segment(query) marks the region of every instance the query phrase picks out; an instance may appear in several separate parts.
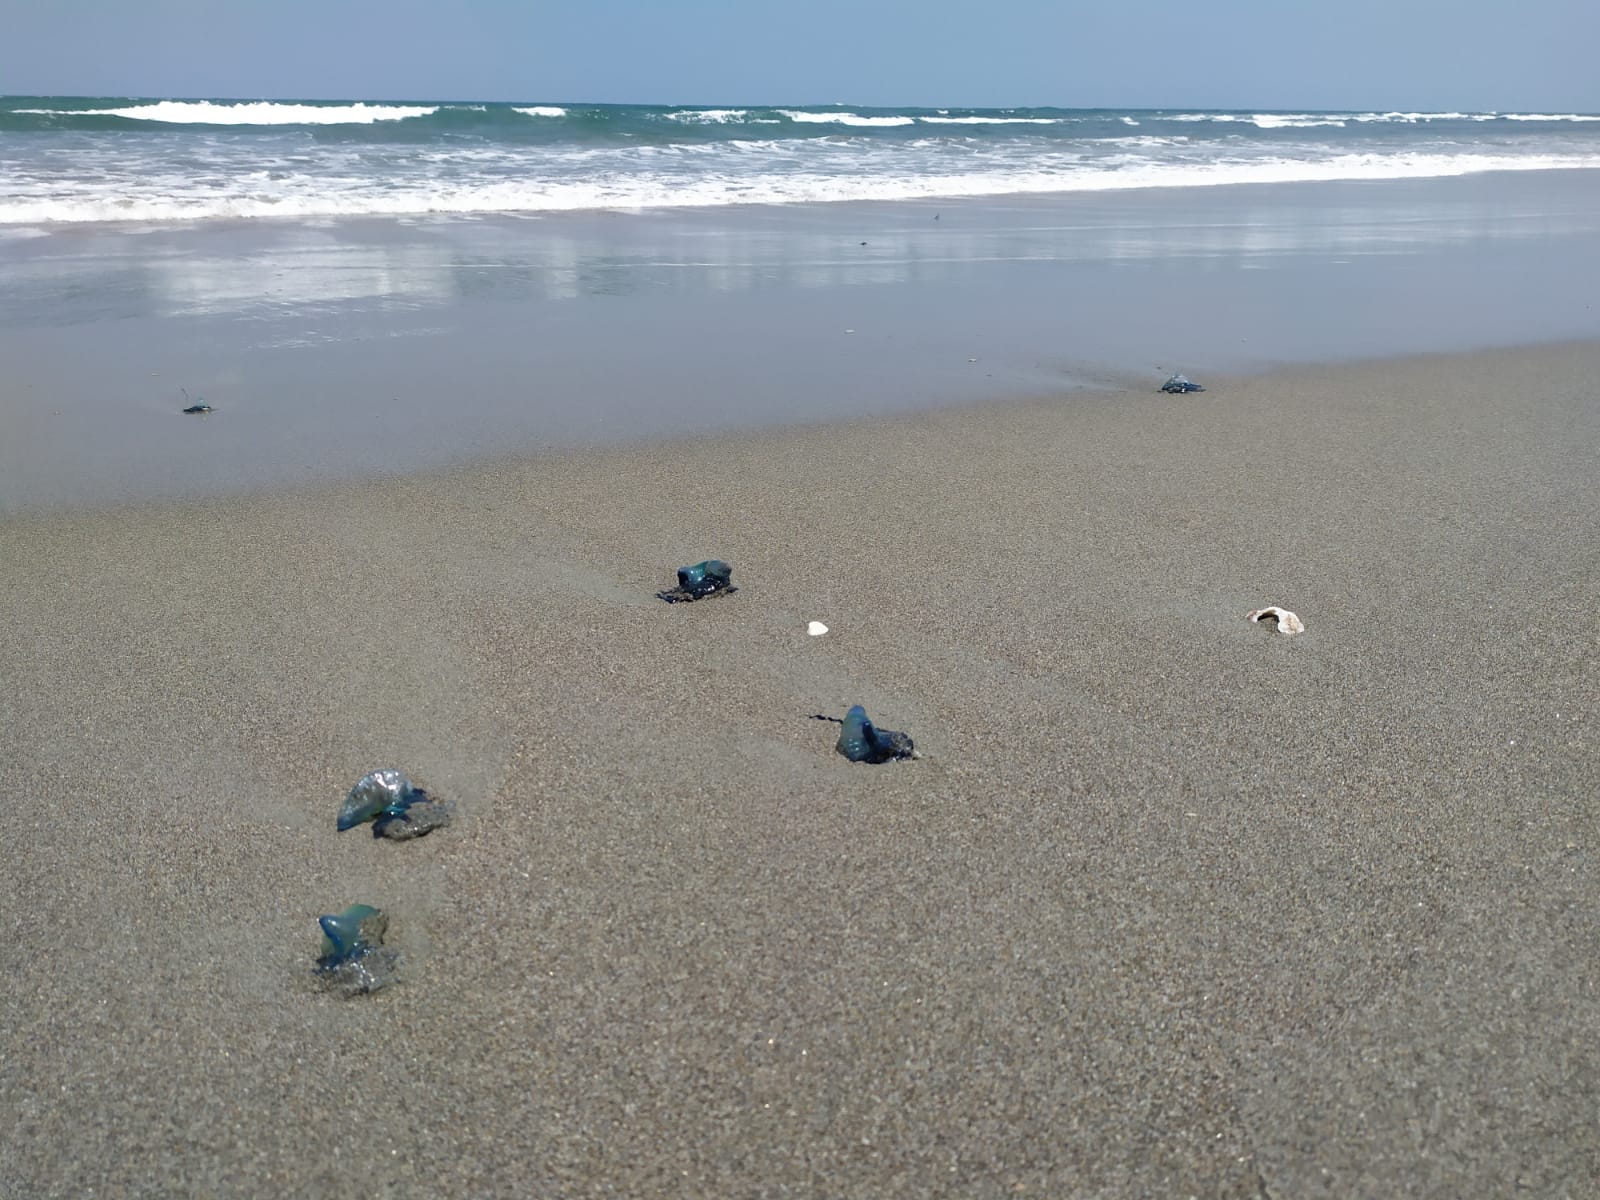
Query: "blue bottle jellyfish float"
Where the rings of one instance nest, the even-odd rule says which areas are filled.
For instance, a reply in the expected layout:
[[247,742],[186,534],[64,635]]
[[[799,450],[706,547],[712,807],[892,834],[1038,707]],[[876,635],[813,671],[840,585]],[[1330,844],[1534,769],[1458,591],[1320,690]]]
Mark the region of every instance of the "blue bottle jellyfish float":
[[322,933],[321,951],[316,966],[316,974],[324,983],[348,996],[369,993],[380,989],[396,979],[399,954],[382,946],[388,923],[387,915],[371,905],[355,904],[336,914],[324,915],[318,918]]
[[814,713],[814,719],[830,721],[841,725],[841,730],[836,746],[837,751],[850,761],[880,764],[896,760],[919,758],[913,739],[906,733],[881,729],[874,725],[860,704],[850,707],[844,719]]
[[730,594],[738,590],[731,582],[731,565],[721,560],[707,560],[690,566],[679,568],[677,572],[678,584],[676,588],[656,593],[659,598],[669,603],[690,602],[713,595]]
[[337,828],[342,832],[369,821],[374,823],[373,836],[399,840],[407,840],[422,836],[450,821],[449,806],[430,797],[426,791],[416,786],[400,771],[390,768],[372,772],[362,778],[349,793],[338,815]]

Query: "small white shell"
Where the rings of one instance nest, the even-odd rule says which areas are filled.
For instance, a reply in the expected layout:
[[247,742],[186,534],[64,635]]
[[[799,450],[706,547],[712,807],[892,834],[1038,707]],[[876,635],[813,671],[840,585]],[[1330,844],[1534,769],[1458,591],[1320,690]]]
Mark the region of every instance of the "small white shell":
[[1247,619],[1257,623],[1268,621],[1274,623],[1279,634],[1285,636],[1290,636],[1294,634],[1304,632],[1305,627],[1302,621],[1294,612],[1275,606],[1270,606],[1260,609],[1254,610],[1247,614]]
[[807,631],[810,636],[820,636],[828,632],[828,627],[820,621],[814,620],[809,622]]

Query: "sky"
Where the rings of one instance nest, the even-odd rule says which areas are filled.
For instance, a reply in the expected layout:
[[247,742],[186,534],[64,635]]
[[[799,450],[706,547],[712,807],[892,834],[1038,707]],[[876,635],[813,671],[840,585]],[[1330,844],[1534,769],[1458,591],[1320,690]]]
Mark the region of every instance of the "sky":
[[400,99],[707,104],[847,103],[856,105],[1150,107],[1600,112],[1600,74],[1592,63],[1600,38],[1600,0],[1091,0],[319,0],[0,0],[0,94],[339,99]]

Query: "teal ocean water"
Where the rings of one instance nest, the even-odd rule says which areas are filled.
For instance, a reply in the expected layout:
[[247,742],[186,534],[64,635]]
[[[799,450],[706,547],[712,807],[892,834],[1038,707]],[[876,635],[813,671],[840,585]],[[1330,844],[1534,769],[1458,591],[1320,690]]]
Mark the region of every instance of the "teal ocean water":
[[361,101],[260,101],[12,96],[0,100],[0,230],[89,222],[146,222],[419,214],[530,213],[1039,194],[1248,183],[1441,177],[1491,171],[1600,168],[1600,115],[1577,113],[1234,112],[1129,110],[878,108],[844,106],[724,107]]

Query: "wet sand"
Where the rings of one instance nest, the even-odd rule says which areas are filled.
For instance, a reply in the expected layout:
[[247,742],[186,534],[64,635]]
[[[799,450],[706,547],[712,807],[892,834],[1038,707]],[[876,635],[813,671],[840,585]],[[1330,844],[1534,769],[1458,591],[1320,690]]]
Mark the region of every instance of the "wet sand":
[[[1600,342],[1222,378],[1203,396],[1093,393],[817,428],[497,463],[318,490],[7,518],[0,526],[0,785],[8,821],[0,886],[0,1195],[1364,1196],[1581,1195],[1600,1173],[1600,1000],[1595,980],[1600,754],[1596,723]],[[361,900],[387,909],[406,975],[386,992],[346,1001],[315,987],[316,917]],[[333,830],[338,803],[358,775],[394,764],[461,806],[455,826],[408,845]],[[917,739],[922,760],[873,768],[845,763],[821,721],[854,702]],[[713,554],[734,563],[738,594],[681,607],[652,599],[677,565]],[[1288,640],[1243,619],[1267,602],[1297,610],[1307,632]]]
[[[0,513],[277,489],[453,466],[496,454],[527,454],[843,421],[1094,388],[1149,390],[1176,370],[1207,378],[1295,366],[1600,338],[1592,278],[1574,265],[1600,261],[1600,171],[1534,171],[1422,180],[1184,188],[885,204],[832,204],[551,216],[537,219],[202,222],[191,226],[83,226],[0,239]],[[178,415],[188,395],[214,404],[220,419],[198,422]]]

